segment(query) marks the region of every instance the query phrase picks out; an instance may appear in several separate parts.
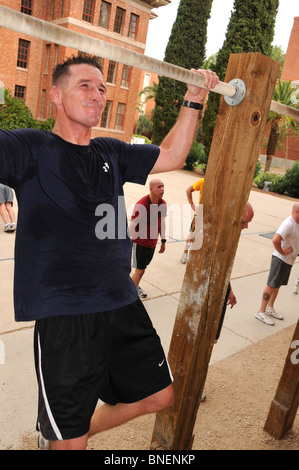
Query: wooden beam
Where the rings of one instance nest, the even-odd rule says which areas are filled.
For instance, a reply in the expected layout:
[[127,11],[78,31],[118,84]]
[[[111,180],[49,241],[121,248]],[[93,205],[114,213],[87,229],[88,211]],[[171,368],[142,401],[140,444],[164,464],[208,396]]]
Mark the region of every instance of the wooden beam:
[[299,335],[299,320],[298,320],[287,356],[281,378],[279,382],[275,396],[271,404],[266,422],[264,428],[268,433],[277,439],[281,439],[286,432],[292,428],[299,404],[299,373],[298,354],[294,351],[294,347],[298,349]]
[[247,90],[245,99],[237,107],[231,107],[221,98],[205,179],[205,183],[201,201],[203,205],[203,245],[201,249],[191,251],[184,279],[173,333],[168,358],[174,377],[175,402],[171,408],[157,413],[152,440],[152,449],[183,450],[192,448],[194,425],[203,390],[223,304],[239,239],[244,211],[249,195],[273,92],[280,64],[258,53],[230,55],[225,82],[238,78],[245,82]]

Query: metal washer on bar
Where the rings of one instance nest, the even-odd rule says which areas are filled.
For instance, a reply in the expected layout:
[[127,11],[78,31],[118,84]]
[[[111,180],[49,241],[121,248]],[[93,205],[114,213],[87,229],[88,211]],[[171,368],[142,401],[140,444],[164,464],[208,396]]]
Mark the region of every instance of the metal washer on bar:
[[231,106],[236,106],[242,102],[246,94],[246,86],[243,80],[241,79],[234,79],[229,82],[229,84],[233,85],[236,89],[236,93],[232,97],[224,96],[224,99],[227,104]]

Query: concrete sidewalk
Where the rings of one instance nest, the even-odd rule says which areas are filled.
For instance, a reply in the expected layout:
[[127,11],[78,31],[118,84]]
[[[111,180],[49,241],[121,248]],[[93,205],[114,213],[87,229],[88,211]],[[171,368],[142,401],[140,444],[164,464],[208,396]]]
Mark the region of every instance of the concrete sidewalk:
[[[232,310],[228,309],[226,315],[220,339],[213,349],[211,365],[249,346],[254,344],[283,329],[296,324],[299,310],[299,295],[294,295],[293,290],[296,278],[299,278],[299,258],[292,270],[289,285],[281,289],[276,304],[277,310],[285,316],[285,320],[276,322],[274,327],[268,326],[255,319],[254,315],[259,309],[263,290],[266,284],[273,248],[271,238],[259,235],[274,232],[282,221],[290,214],[294,200],[278,197],[270,193],[252,190],[249,199],[255,211],[255,216],[248,229],[242,231],[239,243],[231,280],[232,288],[237,298],[237,304]],[[1,305],[0,338],[0,398],[1,402],[0,419],[0,449],[19,448],[22,436],[34,435],[37,403],[37,392],[32,349],[33,324],[14,323],[13,316],[12,291],[14,234],[3,233],[4,224],[0,221],[0,283]],[[153,260],[146,272],[141,284],[148,296],[144,303],[160,336],[166,352],[169,346],[185,269],[180,260],[184,245],[184,233],[179,233],[173,222],[169,226],[168,239],[165,254],[159,254],[157,249]],[[199,178],[196,174],[182,170],[159,175],[165,184],[165,199],[169,208],[180,208],[184,227],[189,227],[192,216],[182,209],[186,201],[185,189]],[[137,200],[148,193],[148,187],[126,184],[125,191],[129,215],[133,205]],[[193,195],[196,203],[197,194]]]

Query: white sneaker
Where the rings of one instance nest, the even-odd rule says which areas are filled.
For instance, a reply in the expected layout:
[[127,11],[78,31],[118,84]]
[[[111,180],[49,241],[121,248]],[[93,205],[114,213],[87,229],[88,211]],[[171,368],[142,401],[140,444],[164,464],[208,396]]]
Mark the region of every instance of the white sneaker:
[[10,224],[8,224],[10,223],[6,224],[4,228],[4,232],[9,232],[10,230]]
[[145,291],[144,292],[142,288],[138,286],[137,289],[137,293],[138,291],[139,298],[145,298],[147,297],[147,293]]
[[271,316],[279,320],[283,320],[284,318],[283,316],[274,310],[274,308],[268,307],[266,307],[266,314]]
[[255,319],[256,318],[261,321],[268,325],[270,325],[272,326],[276,324],[264,313],[259,312],[255,315]]
[[16,230],[16,224],[15,223],[11,223],[10,226],[10,232],[12,232]]
[[181,263],[184,264],[188,261],[187,260],[188,253],[183,253],[180,260]]

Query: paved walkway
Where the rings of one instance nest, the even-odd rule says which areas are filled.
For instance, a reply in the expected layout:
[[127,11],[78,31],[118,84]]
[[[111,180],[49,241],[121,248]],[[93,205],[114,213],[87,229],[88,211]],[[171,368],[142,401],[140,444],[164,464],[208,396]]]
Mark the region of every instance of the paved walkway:
[[[231,283],[238,302],[232,310],[228,309],[220,339],[213,349],[211,365],[281,330],[297,323],[299,306],[299,295],[294,295],[293,290],[296,278],[299,278],[299,258],[292,270],[289,285],[282,288],[277,300],[277,310],[284,314],[285,321],[277,321],[274,327],[268,326],[253,318],[260,305],[262,292],[266,284],[271,256],[273,249],[271,239],[260,235],[274,232],[284,218],[290,215],[293,201],[289,199],[278,197],[270,193],[252,190],[249,199],[254,208],[255,216],[248,229],[242,231],[233,269]],[[16,448],[23,435],[34,433],[36,414],[37,393],[32,349],[33,324],[15,323],[13,319],[12,290],[14,248],[14,234],[4,233],[2,220],[0,226],[0,293],[1,297],[0,344],[0,449]],[[160,175],[165,184],[165,197],[171,214],[174,209],[181,214],[181,224],[176,220],[172,220],[169,226],[167,247],[164,254],[155,253],[154,259],[145,274],[142,285],[148,296],[144,303],[160,336],[166,351],[169,346],[185,269],[179,260],[183,250],[185,233],[179,233],[178,224],[188,229],[192,215],[183,207],[186,202],[185,189],[197,179],[197,175],[182,170]],[[126,184],[125,191],[129,215],[134,203],[148,192],[148,187]]]

